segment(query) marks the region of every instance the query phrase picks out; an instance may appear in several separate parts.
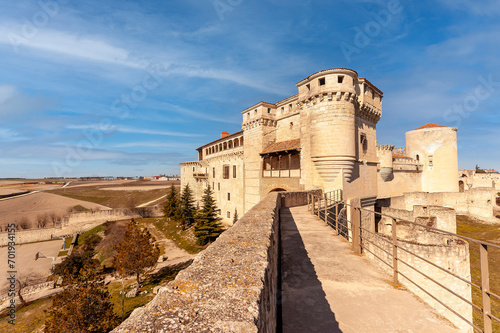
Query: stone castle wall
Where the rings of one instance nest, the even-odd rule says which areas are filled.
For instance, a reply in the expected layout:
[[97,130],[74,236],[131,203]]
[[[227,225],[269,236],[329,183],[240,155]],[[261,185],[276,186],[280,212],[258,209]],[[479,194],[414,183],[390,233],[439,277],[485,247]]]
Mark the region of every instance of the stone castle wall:
[[462,193],[458,192],[447,193],[449,192],[437,193],[419,192],[405,193],[404,195],[390,198],[390,207],[398,209],[412,210],[413,206],[422,205],[428,205],[449,207],[455,209],[457,214],[470,215],[474,217],[485,221],[489,223],[500,223],[499,219],[495,218],[494,211],[496,194],[494,188],[473,188],[468,191]]

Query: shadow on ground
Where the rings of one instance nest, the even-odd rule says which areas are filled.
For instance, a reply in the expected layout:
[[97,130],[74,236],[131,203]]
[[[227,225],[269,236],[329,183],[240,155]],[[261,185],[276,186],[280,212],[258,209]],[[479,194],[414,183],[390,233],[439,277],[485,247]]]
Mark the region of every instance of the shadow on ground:
[[294,332],[317,332],[340,333],[342,332],[326,298],[326,295],[318,278],[313,265],[309,258],[296,224],[288,208],[282,208],[280,212],[281,220],[281,232],[282,252],[281,256],[282,306],[282,325],[284,333]]

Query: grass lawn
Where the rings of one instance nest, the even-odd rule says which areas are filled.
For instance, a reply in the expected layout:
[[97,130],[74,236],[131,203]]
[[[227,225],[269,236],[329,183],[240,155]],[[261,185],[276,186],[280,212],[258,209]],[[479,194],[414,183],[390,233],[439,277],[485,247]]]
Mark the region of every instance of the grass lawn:
[[196,243],[196,238],[194,235],[194,227],[184,230],[180,227],[178,222],[172,219],[170,220],[166,218],[153,218],[151,222],[153,222],[157,229],[164,233],[166,237],[171,239],[175,242],[178,247],[185,249],[188,253],[193,254],[197,254],[204,248],[199,246]]
[[[463,215],[457,215],[457,232],[458,234],[485,241],[491,243],[500,245],[500,227],[495,225],[480,223],[475,220]],[[495,294],[500,295],[500,249],[488,248],[490,282],[490,290]],[[481,280],[480,271],[480,267],[479,246],[475,243],[469,241],[470,251],[470,257],[472,282],[480,285]],[[481,292],[476,288],[472,286],[472,293],[473,301],[477,306],[482,306],[482,301]],[[500,318],[500,301],[492,297],[492,314]],[[483,325],[483,315],[474,309],[474,323],[480,327]],[[500,324],[493,322],[493,332],[500,332]]]
[[98,226],[84,233],[79,235],[76,243],[75,248],[82,245],[85,238],[98,233],[101,232],[104,228],[103,224]]
[[24,333],[31,332],[39,328],[44,324],[46,316],[44,310],[48,309],[52,305],[52,301],[50,298],[46,298],[35,301],[31,303],[25,307],[17,310],[16,317],[15,326],[8,323],[9,318],[4,313],[0,314],[0,332]]
[[[132,298],[125,298],[124,303],[124,320],[128,317],[134,309],[143,306],[153,299],[155,295],[151,292],[154,286],[144,286],[140,291],[147,291],[147,294],[141,294],[136,297]],[[110,293],[114,311],[118,317],[121,317],[122,296],[120,292],[122,291],[122,286],[121,282],[113,282],[108,285],[108,289]],[[136,284],[135,280],[125,280],[125,293],[131,290]]]

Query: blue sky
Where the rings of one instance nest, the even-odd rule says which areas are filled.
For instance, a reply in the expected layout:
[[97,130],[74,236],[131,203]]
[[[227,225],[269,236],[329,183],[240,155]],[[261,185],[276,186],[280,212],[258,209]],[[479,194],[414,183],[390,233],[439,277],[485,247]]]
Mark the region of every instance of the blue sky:
[[500,117],[498,111],[500,100],[500,2],[491,0],[478,1],[460,0],[323,1],[291,0],[250,1],[244,0],[112,1],[75,0],[0,1],[0,177],[103,176],[131,176],[179,173],[178,162],[197,159],[195,148],[215,139],[221,131],[235,132],[241,129],[241,110],[260,101],[275,102],[296,93],[295,83],[318,70],[337,67],[352,68],[384,91],[383,116],[377,127],[378,143],[404,146],[404,133],[429,122],[458,127],[459,168],[473,168],[477,164],[484,168],[500,169]]

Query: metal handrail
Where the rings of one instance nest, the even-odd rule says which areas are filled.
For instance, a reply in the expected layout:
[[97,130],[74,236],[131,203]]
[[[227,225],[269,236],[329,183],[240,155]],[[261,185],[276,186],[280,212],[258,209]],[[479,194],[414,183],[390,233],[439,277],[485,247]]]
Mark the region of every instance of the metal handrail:
[[[491,313],[491,296],[500,300],[500,296],[492,292],[489,287],[488,248],[500,249],[500,245],[457,234],[452,232],[432,227],[379,212],[360,207],[346,202],[341,196],[339,200],[333,200],[339,198],[330,192],[324,194],[324,198],[311,193],[311,200],[313,204],[312,213],[336,230],[339,235],[338,211],[336,211],[335,220],[329,216],[328,210],[333,207],[342,204],[344,208],[349,206],[357,215],[357,225],[346,219],[345,232],[345,238],[353,243],[353,249],[357,253],[361,253],[361,248],[369,253],[392,269],[394,274],[394,284],[398,285],[398,275],[400,275],[420,289],[447,309],[463,320],[476,331],[488,333],[492,332],[492,321],[500,323],[500,319],[495,316]],[[451,236],[478,244],[480,248],[481,274],[481,285],[476,284],[449,271],[401,246],[404,242],[397,239],[397,222],[403,222],[421,227],[439,233]],[[483,314],[483,319],[484,331],[451,308],[415,282],[410,279],[398,269],[397,264],[399,261],[426,278],[431,280],[439,286],[473,307],[476,310]],[[398,248],[409,254],[431,265],[469,285],[479,289],[482,293],[482,307],[478,306],[432,278],[398,257]],[[361,227],[360,218],[361,211],[365,211],[375,215],[387,217],[392,219],[392,245],[390,235],[379,235]],[[369,239],[363,238],[362,232],[366,232],[382,240],[387,241],[392,248],[392,254],[388,251],[379,246]],[[393,264],[392,266],[365,246],[365,243],[376,247],[393,259]],[[356,246],[359,246],[359,251],[355,249],[355,241],[351,236],[356,236]],[[349,223],[354,228],[359,229],[359,234],[349,227]],[[335,227],[329,223],[333,219],[335,223]],[[324,212],[320,212],[323,208]]]

